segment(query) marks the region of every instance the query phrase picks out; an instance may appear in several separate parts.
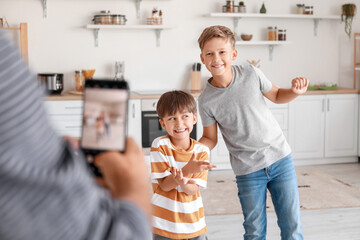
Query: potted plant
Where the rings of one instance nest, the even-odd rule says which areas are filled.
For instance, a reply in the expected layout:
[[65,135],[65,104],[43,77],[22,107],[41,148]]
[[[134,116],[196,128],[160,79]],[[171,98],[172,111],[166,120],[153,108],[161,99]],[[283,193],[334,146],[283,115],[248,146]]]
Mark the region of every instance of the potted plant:
[[356,12],[356,5],[352,3],[347,3],[349,4],[344,4],[342,5],[342,9],[341,20],[345,22],[345,31],[349,38],[351,37],[351,32],[352,22]]
[[243,1],[240,1],[239,4],[239,12],[242,13],[246,13],[246,7]]

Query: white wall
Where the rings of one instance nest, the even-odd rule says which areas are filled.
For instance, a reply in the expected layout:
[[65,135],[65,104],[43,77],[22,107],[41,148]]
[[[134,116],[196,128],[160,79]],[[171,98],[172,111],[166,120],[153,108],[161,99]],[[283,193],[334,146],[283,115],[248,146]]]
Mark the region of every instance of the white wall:
[[[21,22],[27,22],[29,30],[29,58],[30,66],[35,73],[44,72],[60,72],[65,74],[65,90],[72,90],[74,86],[74,70],[96,68],[95,77],[113,77],[115,60],[125,60],[125,76],[129,81],[132,90],[150,90],[189,89],[191,66],[193,62],[200,61],[199,56],[200,51],[197,44],[198,37],[205,27],[217,24],[225,25],[233,29],[233,19],[204,17],[211,12],[220,12],[226,0],[173,0],[169,1],[153,0],[143,0],[141,4],[141,21],[136,18],[135,0],[48,0],[48,18],[43,18],[42,0],[0,0],[0,16],[5,16],[10,25],[15,25]],[[353,37],[349,39],[344,31],[344,23],[332,20],[323,20],[319,22],[318,37],[314,36],[313,21],[304,19],[242,19],[239,23],[239,32],[248,32],[254,35],[253,40],[266,39],[266,26],[275,26],[287,29],[287,40],[293,44],[275,47],[273,61],[269,61],[268,46],[238,46],[239,55],[235,63],[261,59],[260,67],[275,84],[281,87],[288,87],[292,78],[298,76],[307,76],[313,82],[330,82],[337,83],[344,87],[352,87]],[[161,35],[161,47],[156,47],[155,32],[145,30],[100,30],[100,47],[95,48],[94,32],[85,28],[86,24],[91,23],[93,15],[101,10],[109,10],[113,13],[125,14],[128,20],[127,25],[144,23],[155,5],[164,12],[164,24],[176,26],[174,29],[163,31]],[[292,0],[245,0],[248,12],[258,12],[263,1],[269,13],[280,14],[295,13],[298,1]],[[299,2],[314,6],[315,14],[326,15],[341,15],[341,5],[348,0],[305,0]],[[353,32],[360,32],[360,24],[357,16],[353,23]],[[202,74],[204,81],[210,75],[203,66]],[[360,8],[360,0],[354,1]]]

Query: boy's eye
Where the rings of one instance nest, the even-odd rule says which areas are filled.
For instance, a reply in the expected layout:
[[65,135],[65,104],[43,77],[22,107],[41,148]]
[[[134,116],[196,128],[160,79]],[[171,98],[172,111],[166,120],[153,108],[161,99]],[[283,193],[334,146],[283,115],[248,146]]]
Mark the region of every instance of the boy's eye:
[[183,118],[188,118],[188,115],[183,115]]
[[209,56],[213,54],[212,53],[208,53],[205,55]]
[[225,51],[220,51],[220,54],[225,54],[227,52]]
[[174,117],[170,117],[169,120],[175,120],[175,118]]

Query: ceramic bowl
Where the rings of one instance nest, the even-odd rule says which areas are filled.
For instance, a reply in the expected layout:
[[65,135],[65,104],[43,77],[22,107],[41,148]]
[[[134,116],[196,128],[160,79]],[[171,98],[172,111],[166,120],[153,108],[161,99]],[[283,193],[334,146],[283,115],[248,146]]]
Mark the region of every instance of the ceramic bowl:
[[241,34],[241,39],[244,41],[250,41],[252,38],[252,34]]

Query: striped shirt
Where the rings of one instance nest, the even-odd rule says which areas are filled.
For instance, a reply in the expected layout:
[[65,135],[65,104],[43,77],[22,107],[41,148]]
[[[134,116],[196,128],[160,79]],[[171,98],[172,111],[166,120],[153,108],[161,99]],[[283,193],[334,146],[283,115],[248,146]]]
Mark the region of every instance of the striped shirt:
[[[152,205],[153,203],[153,232],[158,235],[174,239],[186,239],[196,237],[206,233],[206,226],[204,216],[204,212],[202,200],[199,189],[193,196],[188,195],[178,186],[170,191],[166,192],[160,188],[157,180],[171,175],[170,168],[182,169],[191,158],[194,152],[197,160],[209,161],[209,148],[192,139],[190,148],[186,151],[181,149],[177,149],[171,142],[169,136],[157,138],[153,141],[150,154],[151,160],[151,172],[153,192]],[[192,178],[200,188],[206,188],[207,175],[207,171],[196,174],[192,174]]]
[[26,66],[18,53],[0,29],[0,217],[0,240],[45,240],[110,239],[145,240],[151,238],[151,228],[143,211],[131,202],[114,200],[107,192],[96,184],[88,168],[82,155],[71,150],[57,134],[50,125],[43,104],[44,96],[38,85],[35,77]]

